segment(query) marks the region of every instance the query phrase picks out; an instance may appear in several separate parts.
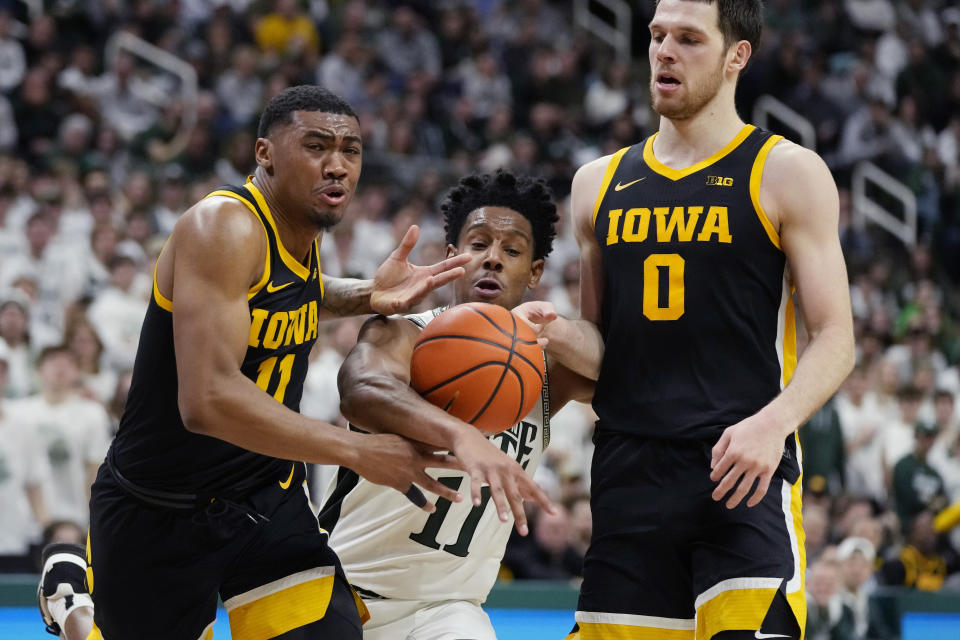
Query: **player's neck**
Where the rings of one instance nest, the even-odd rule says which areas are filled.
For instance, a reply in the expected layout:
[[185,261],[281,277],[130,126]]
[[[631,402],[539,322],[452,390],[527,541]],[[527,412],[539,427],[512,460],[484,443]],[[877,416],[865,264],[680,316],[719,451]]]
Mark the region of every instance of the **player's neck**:
[[659,132],[653,143],[653,151],[656,158],[662,163],[673,168],[684,168],[708,158],[723,148],[733,140],[745,125],[735,110],[732,95],[728,97],[721,92],[699,112],[690,118],[677,120],[661,117]]
[[254,183],[262,194],[277,228],[277,232],[280,242],[289,254],[302,263],[308,258],[314,240],[319,238],[321,232],[308,221],[306,217],[287,210],[280,204],[269,176],[258,167],[254,176]]

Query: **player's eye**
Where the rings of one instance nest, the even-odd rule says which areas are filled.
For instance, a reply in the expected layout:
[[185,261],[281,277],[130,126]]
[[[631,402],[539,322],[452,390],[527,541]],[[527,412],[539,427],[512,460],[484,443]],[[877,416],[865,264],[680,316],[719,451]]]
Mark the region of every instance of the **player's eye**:
[[482,250],[486,248],[486,244],[482,242],[473,242],[472,244],[471,242],[471,247],[476,250]]

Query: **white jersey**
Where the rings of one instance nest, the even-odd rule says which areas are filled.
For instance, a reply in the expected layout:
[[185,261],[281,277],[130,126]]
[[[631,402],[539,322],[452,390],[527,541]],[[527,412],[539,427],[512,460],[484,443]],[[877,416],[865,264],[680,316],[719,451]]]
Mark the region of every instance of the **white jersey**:
[[[436,500],[436,512],[428,514],[411,503],[405,496],[394,489],[369,482],[349,469],[341,468],[325,492],[320,517],[321,526],[330,531],[330,545],[337,553],[350,581],[363,596],[422,601],[468,600],[482,604],[494,584],[513,524],[513,518],[501,523],[487,486],[482,487],[482,503],[475,508],[470,499],[470,479],[466,473],[452,470],[431,470],[429,474],[464,495],[465,499],[457,504],[429,493],[427,498]],[[539,404],[518,424],[508,430],[490,437],[491,441],[523,466],[531,478],[549,441],[549,395],[545,384]],[[443,309],[434,310],[407,318],[422,328]]]

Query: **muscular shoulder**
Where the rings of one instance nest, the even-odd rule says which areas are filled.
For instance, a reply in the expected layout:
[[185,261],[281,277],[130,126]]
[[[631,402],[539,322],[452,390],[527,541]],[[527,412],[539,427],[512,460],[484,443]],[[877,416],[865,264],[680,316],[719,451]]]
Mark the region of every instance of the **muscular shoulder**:
[[176,254],[187,254],[196,259],[213,264],[229,264],[232,271],[250,272],[251,281],[256,281],[262,273],[264,256],[267,249],[263,227],[258,218],[241,201],[225,196],[216,196],[201,200],[185,212],[175,225],[170,243]]
[[364,343],[396,351],[412,350],[414,344],[422,329],[410,320],[402,316],[392,316],[374,315],[364,322],[358,336],[358,343]]
[[804,147],[787,140],[782,140],[772,148],[764,164],[759,194],[761,205],[774,226],[778,228],[795,221],[799,217],[827,215],[835,216],[836,187],[829,169],[819,155]]
[[602,185],[604,176],[613,157],[613,153],[599,158],[583,165],[577,170],[572,181],[571,194],[571,206],[573,218],[579,230],[584,230],[592,228],[593,222],[593,211],[599,191]]

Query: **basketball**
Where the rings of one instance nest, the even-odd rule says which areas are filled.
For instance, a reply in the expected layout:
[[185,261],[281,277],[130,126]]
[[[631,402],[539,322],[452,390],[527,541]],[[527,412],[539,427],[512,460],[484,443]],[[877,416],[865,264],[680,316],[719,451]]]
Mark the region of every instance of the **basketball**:
[[432,320],[421,333],[415,345],[411,361],[411,386],[427,400],[486,433],[498,433],[515,425],[539,402],[544,378],[544,356],[532,329],[503,307],[485,303],[467,303],[450,308]]

